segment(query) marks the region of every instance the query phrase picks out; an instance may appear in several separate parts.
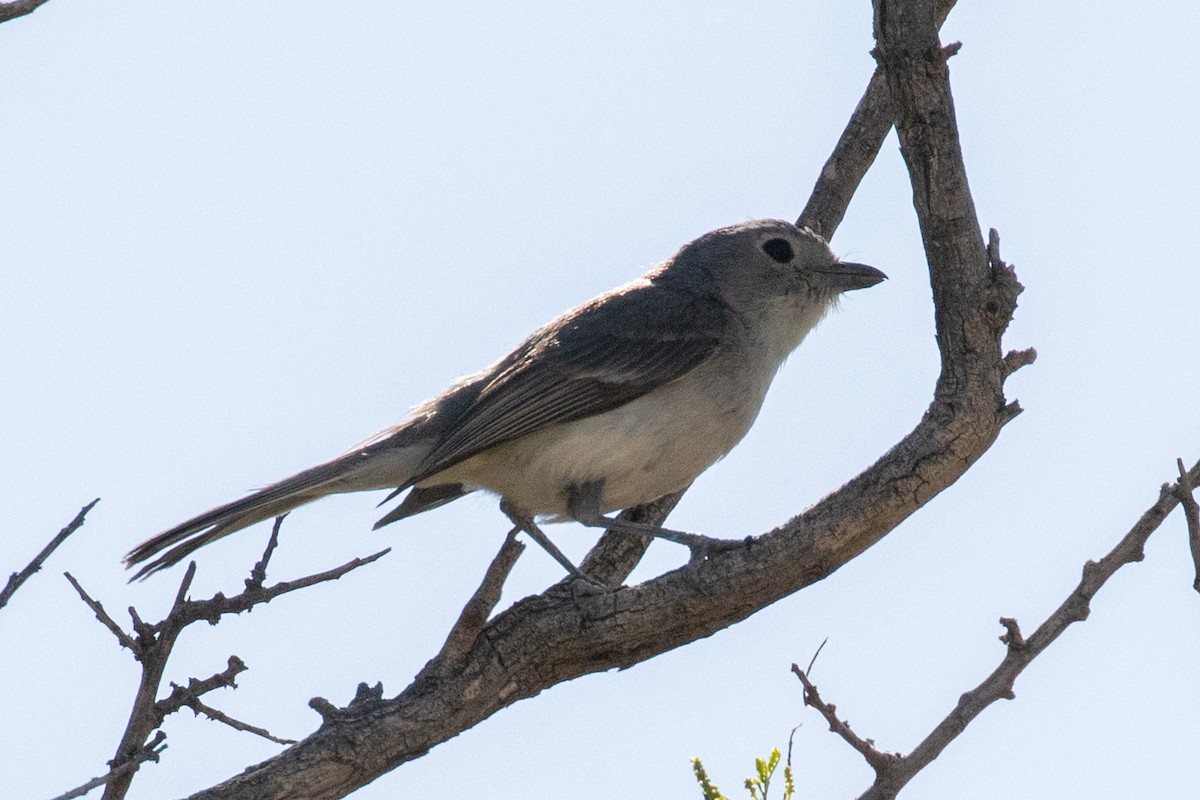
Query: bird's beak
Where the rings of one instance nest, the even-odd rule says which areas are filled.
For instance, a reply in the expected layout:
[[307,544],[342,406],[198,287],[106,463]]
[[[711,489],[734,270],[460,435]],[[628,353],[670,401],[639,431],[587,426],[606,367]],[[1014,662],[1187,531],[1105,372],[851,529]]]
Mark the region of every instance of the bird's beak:
[[847,262],[836,262],[828,266],[814,270],[817,274],[819,279],[826,287],[839,291],[847,291],[869,287],[877,284],[887,279],[886,274],[876,268],[862,264]]

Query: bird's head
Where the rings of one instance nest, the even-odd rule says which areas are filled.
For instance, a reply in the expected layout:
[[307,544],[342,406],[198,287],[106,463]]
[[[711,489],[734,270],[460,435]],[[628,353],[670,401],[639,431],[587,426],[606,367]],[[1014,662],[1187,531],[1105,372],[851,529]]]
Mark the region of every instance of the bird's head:
[[663,276],[717,295],[738,313],[751,313],[760,308],[783,303],[808,307],[819,317],[846,291],[870,287],[886,279],[886,275],[875,267],[838,260],[824,239],[807,228],[800,228],[784,220],[762,219],[729,226],[715,230],[686,245],[666,263]]

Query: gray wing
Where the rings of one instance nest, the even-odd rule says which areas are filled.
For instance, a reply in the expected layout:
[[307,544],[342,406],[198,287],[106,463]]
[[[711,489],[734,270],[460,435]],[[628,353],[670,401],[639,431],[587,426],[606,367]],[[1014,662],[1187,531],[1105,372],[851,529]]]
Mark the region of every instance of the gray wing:
[[586,303],[542,328],[501,362],[485,378],[482,388],[454,423],[445,427],[443,436],[406,485],[411,485],[489,448],[554,425],[599,414],[622,405],[684,375],[712,354],[719,342],[727,312],[715,297],[694,294],[644,279]]

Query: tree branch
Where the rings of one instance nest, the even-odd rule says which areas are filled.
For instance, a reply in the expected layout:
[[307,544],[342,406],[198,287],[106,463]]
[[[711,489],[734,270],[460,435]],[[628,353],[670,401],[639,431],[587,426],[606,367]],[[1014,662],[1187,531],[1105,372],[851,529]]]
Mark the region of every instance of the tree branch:
[[872,740],[861,738],[853,732],[848,723],[837,717],[835,705],[826,703],[822,700],[816,687],[811,681],[806,671],[794,663],[791,668],[805,687],[803,697],[805,705],[815,708],[826,720],[831,731],[835,733],[860,754],[875,771],[877,775],[886,771],[890,764],[897,760],[898,756],[894,754],[884,753],[876,749]]
[[141,665],[141,676],[130,717],[111,764],[113,770],[101,781],[105,785],[104,800],[121,800],[126,794],[139,765],[148,758],[144,753],[161,739],[147,740],[168,715],[184,707],[240,730],[250,732],[281,744],[293,744],[294,740],[281,739],[260,728],[235,719],[203,703],[199,697],[218,687],[235,687],[235,676],[248,668],[238,656],[230,656],[225,670],[202,680],[190,679],[186,687],[173,684],[173,691],[160,701],[156,699],[168,659],[179,636],[188,625],[203,621],[215,624],[224,615],[243,612],[281,595],[323,582],[334,580],[385,555],[388,549],[368,557],[355,559],[337,568],[296,580],[283,582],[264,588],[267,565],[278,542],[279,518],[262,557],[254,566],[241,594],[228,598],[219,593],[205,600],[190,600],[187,595],[196,571],[195,561],[189,564],[167,616],[159,622],[151,624],[144,622],[134,607],[129,609],[134,630],[134,637],[125,632],[69,573],[66,577],[102,623],[115,635],[122,646],[130,649]]
[[[193,800],[341,797],[519,700],[577,676],[632,665],[736,623],[769,604],[827,576],[872,545],[964,473],[984,453],[1020,408],[1004,399],[1003,382],[1013,364],[1001,356],[1000,340],[1022,289],[1009,268],[986,251],[966,186],[942,53],[933,34],[934,70],[920,59],[881,58],[896,116],[906,121],[901,135],[929,260],[942,369],[931,406],[916,428],[873,466],[799,516],[772,531],[745,539],[745,544],[632,587],[582,597],[556,588],[518,602],[486,623],[451,674],[425,669],[402,694],[338,711],[326,705],[321,727],[299,744],[225,782],[193,796]],[[608,582],[622,579],[640,555],[641,542],[618,542],[609,535],[594,559],[609,566]],[[829,235],[857,179],[843,175],[850,187],[811,202],[805,214]],[[933,93],[903,90],[909,83],[939,81]],[[878,105],[867,103],[856,109],[856,118],[883,115]],[[922,136],[912,132],[914,118],[924,119]],[[620,546],[628,550],[614,559],[612,549]]]
[[30,14],[46,2],[48,0],[15,0],[12,2],[0,3],[0,23],[5,22]]
[[296,744],[296,740],[277,737],[264,728],[246,723],[230,716],[204,703],[197,697],[192,697],[183,704],[192,709],[198,715],[203,715],[214,721],[222,723],[236,730],[253,734],[277,744],[284,745]]
[[[619,587],[641,560],[654,537],[614,531],[607,531],[589,552],[580,565],[581,571],[596,580],[614,588]],[[622,511],[618,518],[639,522],[661,525],[687,490],[686,488],[646,504]]]
[[[821,170],[810,197],[795,224],[806,227],[830,240],[844,216],[855,191],[878,154],[895,118],[892,101],[883,69],[877,68],[832,153]],[[941,26],[957,0],[940,0],[937,10],[937,26]]]
[[[808,228],[830,240],[844,217],[854,193],[877,156],[888,133],[893,126],[894,115],[892,103],[882,69],[877,68],[844,130],[822,170],[803,210],[796,222],[797,226]],[[598,542],[580,567],[587,574],[615,586],[620,584],[639,562],[650,542],[650,538],[610,532]],[[661,525],[688,489],[623,512],[621,518]],[[937,0],[938,26],[942,24],[956,4],[956,0]],[[1027,359],[1024,363],[1032,363],[1037,354],[1030,349],[1022,352]],[[596,571],[605,563],[603,575]]]
[[147,761],[158,761],[160,755],[168,746],[162,742],[167,738],[160,730],[152,741],[147,742],[144,748],[132,759],[102,776],[95,778],[76,788],[57,796],[51,800],[70,800],[86,795],[94,789],[107,784],[112,780],[118,777],[134,771],[143,763]]
[[39,571],[49,557],[66,539],[83,525],[87,514],[99,501],[98,497],[81,509],[73,520],[57,534],[34,558],[24,569],[11,575],[3,590],[0,590],[0,610],[4,607],[19,588],[34,574]]
[[500,550],[489,566],[481,584],[464,608],[437,656],[426,666],[425,670],[444,671],[456,668],[474,643],[485,626],[501,595],[504,583],[525,547],[516,537],[521,528],[514,527],[507,536]]
[[1197,481],[1185,469],[1182,459],[1177,459],[1177,463],[1180,479],[1175,488],[1176,495],[1183,505],[1188,533],[1189,547],[1196,575],[1193,586],[1196,591],[1200,592],[1200,509],[1193,493]]
[[63,574],[76,590],[82,599],[92,610],[96,617],[117,639],[119,644],[134,653],[135,657],[140,659],[141,646],[122,629],[105,610],[99,602],[90,597],[75,578],[69,572]]
[[253,579],[246,580],[247,588],[237,596],[225,597],[221,592],[206,600],[187,600],[177,599],[177,606],[168,618],[154,626],[156,631],[162,631],[169,627],[182,627],[200,621],[206,621],[214,625],[221,616],[241,613],[261,604],[267,603],[279,596],[321,583],[336,580],[354,570],[372,563],[390,552],[392,548],[386,548],[370,556],[354,559],[338,567],[329,570],[292,581],[284,581],[265,588],[259,588]]
[[962,695],[955,707],[912,752],[905,756],[878,751],[871,740],[861,738],[836,716],[836,707],[823,701],[805,671],[793,664],[792,670],[803,683],[805,704],[817,709],[836,733],[863,757],[876,773],[875,782],[858,800],[890,800],[923,769],[941,754],[983,710],[1000,699],[1014,699],[1015,679],[1072,624],[1083,621],[1089,616],[1091,600],[1117,570],[1128,564],[1143,560],[1145,542],[1179,504],[1185,504],[1181,490],[1200,482],[1200,461],[1188,472],[1180,468],[1181,476],[1178,484],[1163,487],[1157,500],[1139,519],[1124,537],[1099,562],[1087,561],[1079,584],[1029,638],[1023,637],[1015,618],[1001,618],[1000,622],[1007,632],[999,638],[1006,644],[1006,653],[999,666],[979,685]]
[[236,688],[235,677],[249,668],[236,656],[229,656],[226,670],[202,680],[190,678],[186,687],[172,683],[172,693],[154,704],[160,723],[167,716],[185,706],[189,706],[204,694],[218,688]]

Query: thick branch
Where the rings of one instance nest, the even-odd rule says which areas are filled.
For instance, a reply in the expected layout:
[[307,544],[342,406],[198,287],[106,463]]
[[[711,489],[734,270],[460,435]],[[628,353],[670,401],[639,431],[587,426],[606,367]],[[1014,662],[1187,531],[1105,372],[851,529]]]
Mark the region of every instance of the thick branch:
[[30,14],[46,2],[48,0],[15,0],[12,2],[0,3],[0,23],[5,22]]
[[[852,196],[874,160],[893,125],[894,116],[892,102],[883,68],[877,68],[865,92],[830,156],[823,167],[808,201],[796,224],[802,227],[807,227],[830,240],[847,211]],[[939,28],[955,4],[955,0],[940,0],[937,10],[937,23]]]
[[[638,564],[652,541],[652,537],[612,531],[605,533],[580,564],[581,570],[594,579],[615,588],[623,582]],[[622,519],[661,525],[686,492],[686,489],[660,498],[652,502],[624,511],[618,516]]]

